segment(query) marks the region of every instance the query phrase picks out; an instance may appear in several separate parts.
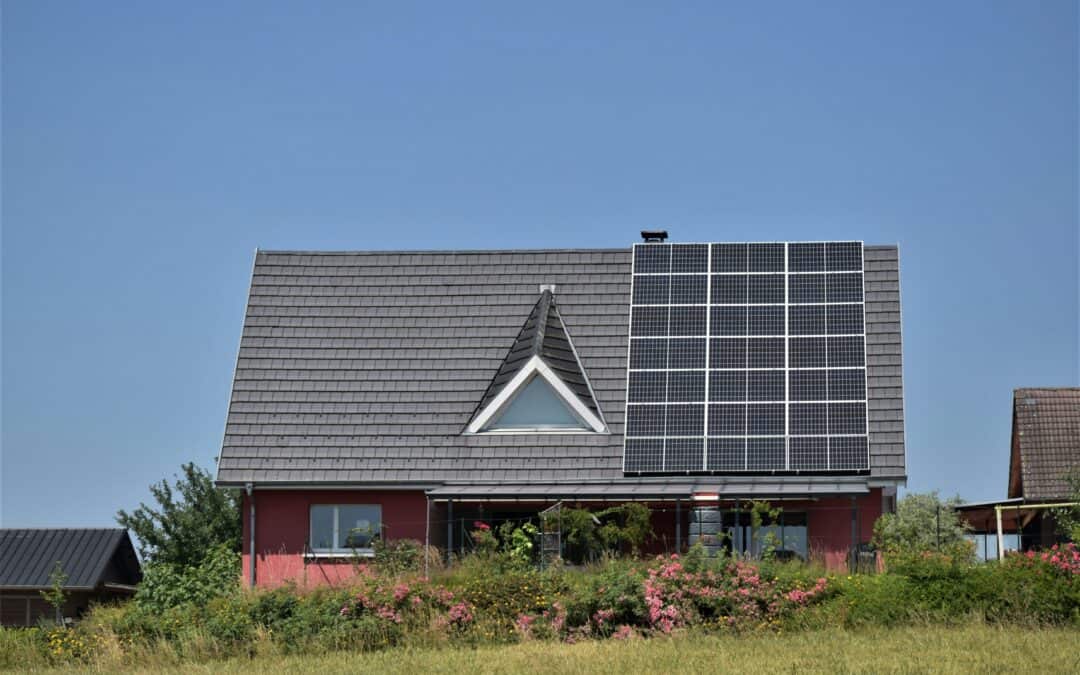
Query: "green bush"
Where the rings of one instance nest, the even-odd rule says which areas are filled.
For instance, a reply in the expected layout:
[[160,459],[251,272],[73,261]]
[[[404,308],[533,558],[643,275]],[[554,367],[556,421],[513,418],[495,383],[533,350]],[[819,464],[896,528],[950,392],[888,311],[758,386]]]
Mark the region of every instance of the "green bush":
[[374,543],[375,564],[381,574],[396,575],[419,571],[423,561],[424,551],[423,546],[419,541],[411,539],[403,539],[385,540],[378,538]]
[[578,564],[595,561],[605,554],[616,554],[637,553],[643,544],[653,538],[650,510],[642,504],[631,502],[594,512],[584,509],[564,508],[559,515],[567,559]]
[[206,558],[198,565],[182,567],[166,563],[151,563],[144,568],[143,577],[135,596],[135,602],[144,609],[159,611],[188,604],[204,604],[215,598],[234,594],[240,590],[240,556],[224,544],[211,549]]
[[477,645],[526,639],[575,640],[618,636],[667,634],[675,630],[746,631],[827,627],[887,627],[926,622],[951,623],[979,620],[1003,624],[1061,625],[1073,622],[1080,628],[1080,552],[1066,546],[1040,555],[1010,556],[1003,563],[975,564],[940,553],[892,554],[885,574],[826,577],[819,568],[796,562],[768,561],[758,564],[694,550],[685,557],[672,556],[643,561],[605,557],[581,570],[557,568],[543,572],[504,565],[489,567],[483,558],[472,558],[432,580],[376,573],[355,579],[345,588],[322,588],[302,593],[292,586],[251,592],[235,589],[211,597],[196,588],[181,602],[174,595],[148,595],[123,605],[95,607],[75,629],[0,631],[0,667],[22,668],[75,664],[106,671],[149,652],[165,656],[169,664],[260,653],[318,653],[334,650],[363,651],[398,646]]
[[596,570],[589,574],[578,575],[570,593],[566,593],[565,607],[568,621],[573,625],[586,625],[599,610],[611,611],[614,615],[607,621],[612,624],[626,624],[635,625],[643,622],[645,615],[645,605],[642,591],[645,574],[641,565],[627,560],[605,560]]

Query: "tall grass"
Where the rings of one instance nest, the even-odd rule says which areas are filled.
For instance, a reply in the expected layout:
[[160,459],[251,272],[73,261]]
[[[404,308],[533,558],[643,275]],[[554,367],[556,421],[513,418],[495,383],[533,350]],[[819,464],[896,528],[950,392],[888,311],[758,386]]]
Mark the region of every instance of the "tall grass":
[[[213,645],[195,639],[182,656],[166,644],[146,647],[119,660],[102,659],[64,672],[307,673],[337,673],[369,672],[390,673],[531,673],[548,674],[601,672],[610,673],[704,672],[763,674],[790,673],[1080,673],[1080,630],[1073,628],[1022,629],[974,624],[946,627],[933,625],[855,630],[832,629],[779,635],[770,633],[746,636],[685,634],[674,638],[626,641],[589,641],[573,645],[538,642],[474,649],[450,648],[409,648],[373,653],[338,652],[326,655],[285,656],[277,653],[270,639],[256,639],[251,658],[213,659]],[[28,671],[40,670],[43,664],[35,663],[8,667]]]

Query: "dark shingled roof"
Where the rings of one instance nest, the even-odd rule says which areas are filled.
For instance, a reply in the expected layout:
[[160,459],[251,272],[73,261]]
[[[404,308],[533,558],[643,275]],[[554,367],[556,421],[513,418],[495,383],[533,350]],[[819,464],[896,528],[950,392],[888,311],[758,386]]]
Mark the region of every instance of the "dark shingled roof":
[[[467,484],[633,483],[622,474],[623,439],[632,251],[628,249],[410,252],[257,252],[217,475],[220,484],[364,484],[391,487]],[[536,299],[542,285],[555,285],[555,302],[548,312],[569,335],[610,434],[462,434],[480,404],[499,386],[508,352],[541,304]],[[896,246],[865,247],[865,282],[869,442],[872,480],[904,480],[905,468],[898,252]]]
[[1012,459],[1010,465],[1009,498],[1018,497],[1037,501],[1060,500],[1069,498],[1069,487],[1065,478],[1071,469],[1080,468],[1080,388],[1024,388],[1015,390],[1013,407]]
[[127,531],[123,529],[0,529],[0,589],[42,589],[51,587],[49,578],[57,560],[68,577],[64,587],[70,590],[91,590],[106,582],[135,585],[141,578],[139,564]]
[[476,412],[482,411],[533,356],[539,356],[593,413],[599,415],[599,408],[594,398],[585,373],[572,346],[569,334],[560,316],[551,289],[545,289],[530,314],[487,390]]

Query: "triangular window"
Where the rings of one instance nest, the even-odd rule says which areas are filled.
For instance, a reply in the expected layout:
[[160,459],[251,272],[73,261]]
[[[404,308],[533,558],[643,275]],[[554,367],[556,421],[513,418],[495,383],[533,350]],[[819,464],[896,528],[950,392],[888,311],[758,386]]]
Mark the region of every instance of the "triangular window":
[[476,414],[467,429],[467,433],[488,432],[540,431],[561,432],[602,432],[607,430],[603,420],[562,381],[551,367],[538,356],[533,356],[521,367],[514,376],[490,402]]
[[554,300],[552,288],[542,288],[540,297],[500,366],[464,433],[503,432],[605,433],[607,429],[590,384]]
[[518,394],[485,426],[484,430],[556,430],[567,429],[588,430],[588,426],[576,415],[543,377],[535,375]]

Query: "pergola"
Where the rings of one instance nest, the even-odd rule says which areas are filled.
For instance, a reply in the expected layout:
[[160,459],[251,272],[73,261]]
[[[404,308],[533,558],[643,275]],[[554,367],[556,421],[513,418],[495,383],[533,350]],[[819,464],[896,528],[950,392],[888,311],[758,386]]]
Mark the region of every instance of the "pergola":
[[1029,502],[1021,497],[1001,500],[964,504],[956,507],[957,512],[961,513],[976,533],[986,534],[996,532],[998,561],[1003,560],[1005,551],[1004,535],[1011,533],[1021,534],[1024,527],[1030,523],[1041,510],[1057,508],[1080,506],[1080,502],[1063,502],[1051,503]]

